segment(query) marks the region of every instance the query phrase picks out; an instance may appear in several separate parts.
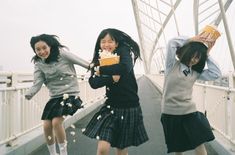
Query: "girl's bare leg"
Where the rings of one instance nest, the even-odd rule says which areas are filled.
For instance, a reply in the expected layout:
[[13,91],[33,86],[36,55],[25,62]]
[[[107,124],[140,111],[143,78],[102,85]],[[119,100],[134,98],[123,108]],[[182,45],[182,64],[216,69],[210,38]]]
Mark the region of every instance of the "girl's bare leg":
[[116,155],[128,155],[128,151],[127,148],[123,149],[118,149],[117,147],[116,151]]
[[54,131],[59,147],[60,151],[60,155],[67,155],[67,146],[66,135],[65,130],[63,126],[63,124],[64,118],[62,117],[55,117],[54,119],[53,117],[52,124]]
[[202,144],[198,146],[195,150],[195,154],[198,155],[207,155],[207,152],[204,144]]
[[103,141],[101,140],[98,142],[97,155],[109,155],[110,149],[110,143],[106,142],[108,141]]
[[56,153],[56,148],[54,136],[53,132],[52,121],[50,120],[44,120],[43,123],[44,134],[47,144],[47,145],[50,155],[55,155]]

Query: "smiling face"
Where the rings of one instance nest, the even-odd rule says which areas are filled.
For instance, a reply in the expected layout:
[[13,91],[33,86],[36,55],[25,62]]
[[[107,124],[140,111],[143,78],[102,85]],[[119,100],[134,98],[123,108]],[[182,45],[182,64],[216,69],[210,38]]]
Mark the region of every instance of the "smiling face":
[[117,48],[118,44],[108,33],[106,36],[105,34],[105,37],[100,40],[100,47],[102,51],[106,50],[107,51],[112,52]]
[[50,53],[50,49],[51,49],[47,44],[46,42],[42,41],[37,41],[39,42],[35,43],[34,48],[35,46],[35,51],[38,57],[42,58],[43,59],[47,59],[49,57]]

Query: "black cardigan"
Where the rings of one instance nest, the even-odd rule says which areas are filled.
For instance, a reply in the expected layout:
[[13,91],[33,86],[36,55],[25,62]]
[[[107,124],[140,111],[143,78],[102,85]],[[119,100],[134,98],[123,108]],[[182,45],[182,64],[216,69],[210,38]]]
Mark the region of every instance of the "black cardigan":
[[[101,87],[106,86],[106,94],[107,98],[106,103],[107,104],[111,105],[112,107],[121,108],[126,108],[139,106],[139,98],[137,94],[138,88],[133,68],[134,67],[133,60],[130,49],[126,46],[122,46],[117,49],[115,53],[120,56],[120,63],[118,64],[108,66],[104,66],[100,67],[100,76],[94,76],[94,70],[91,71],[91,76],[89,79],[89,83],[92,88],[96,89]],[[120,80],[116,83],[114,83],[113,78],[112,80],[112,75],[120,75]]]

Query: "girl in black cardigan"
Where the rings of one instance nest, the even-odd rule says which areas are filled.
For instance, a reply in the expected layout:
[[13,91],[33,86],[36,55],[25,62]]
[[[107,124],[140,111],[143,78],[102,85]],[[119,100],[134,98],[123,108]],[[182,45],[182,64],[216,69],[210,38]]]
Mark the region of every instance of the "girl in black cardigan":
[[[102,31],[98,37],[96,44],[91,67],[91,76],[89,79],[90,86],[95,89],[105,86],[107,99],[104,105],[93,117],[83,133],[90,138],[96,138],[98,141],[97,155],[108,155],[109,153],[110,147],[116,147],[117,151],[116,152],[117,155],[127,155],[127,147],[132,146],[137,146],[147,141],[148,137],[144,126],[142,113],[137,92],[138,88],[133,68],[136,60],[140,55],[139,45],[127,34],[119,30],[110,28]],[[117,64],[106,66],[100,66],[99,61],[99,51],[104,50],[120,56],[120,62]]]

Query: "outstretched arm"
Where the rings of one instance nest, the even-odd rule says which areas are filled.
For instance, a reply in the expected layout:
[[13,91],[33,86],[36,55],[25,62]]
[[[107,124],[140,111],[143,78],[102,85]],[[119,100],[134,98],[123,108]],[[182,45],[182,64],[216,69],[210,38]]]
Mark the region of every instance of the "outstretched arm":
[[89,62],[81,58],[70,52],[64,51],[62,50],[60,53],[62,57],[63,57],[69,61],[70,62],[74,64],[80,65],[81,66],[87,69],[89,68]]
[[39,66],[35,65],[34,74],[34,80],[33,85],[27,93],[26,91],[25,98],[29,100],[39,91],[43,84],[45,79],[44,75],[38,67]]

